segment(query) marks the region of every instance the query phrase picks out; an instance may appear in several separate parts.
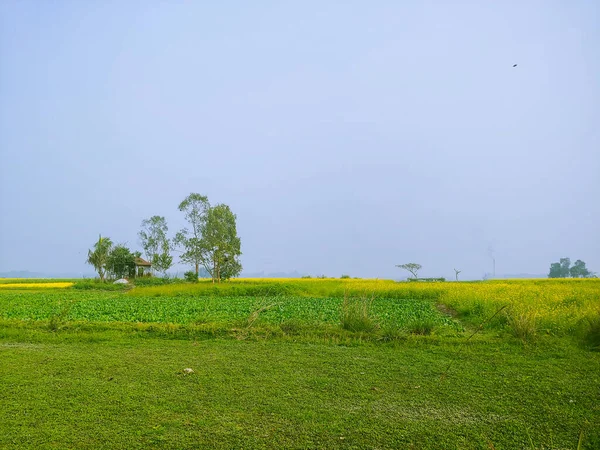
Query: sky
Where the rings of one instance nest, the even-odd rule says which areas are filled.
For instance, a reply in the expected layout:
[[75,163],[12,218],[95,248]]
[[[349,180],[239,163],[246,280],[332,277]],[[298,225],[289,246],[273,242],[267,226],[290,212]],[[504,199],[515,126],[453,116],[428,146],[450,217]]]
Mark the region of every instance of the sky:
[[600,272],[600,1],[300,1],[296,2],[30,1],[0,1],[0,271],[25,270],[53,273],[92,273],[84,259],[100,234],[140,250],[137,234],[142,220],[158,214],[166,217],[171,235],[186,225],[177,206],[191,191],[207,195],[212,204],[227,203],[236,215],[245,273],[296,272],[315,275],[399,278],[407,275],[394,265],[415,261],[424,267],[419,275],[454,277],[454,267],[462,271],[461,277],[478,279],[491,270],[494,255],[497,274],[544,274],[561,256],[584,260],[590,269]]

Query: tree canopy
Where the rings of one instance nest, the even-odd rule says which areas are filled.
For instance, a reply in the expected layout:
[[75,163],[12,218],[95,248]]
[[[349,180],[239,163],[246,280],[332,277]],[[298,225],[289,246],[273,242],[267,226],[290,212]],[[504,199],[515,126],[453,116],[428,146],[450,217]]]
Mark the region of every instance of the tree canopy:
[[142,247],[146,256],[151,263],[154,270],[166,274],[167,270],[173,265],[173,258],[170,253],[172,245],[167,236],[168,228],[166,220],[164,217],[156,215],[144,220],[141,225],[142,229],[138,234]]
[[177,233],[174,242],[178,246],[182,249],[182,253],[180,257],[181,262],[189,264],[195,267],[196,276],[199,274],[199,267],[203,264],[202,245],[201,241],[202,235],[202,229],[210,205],[207,197],[197,193],[192,193],[180,203],[178,209],[183,212],[186,220],[190,228],[185,228]]
[[108,272],[112,274],[114,278],[118,279],[127,277],[131,278],[135,277],[135,271],[136,267],[135,262],[135,258],[140,256],[140,252],[133,252],[123,244],[119,244],[112,249],[108,255],[106,267]]
[[[138,236],[145,255],[154,270],[165,274],[173,264],[172,249],[180,252],[180,262],[192,265],[195,270],[195,279],[197,280],[202,270],[202,277],[210,276],[215,283],[240,275],[242,268],[240,260],[241,252],[241,241],[237,233],[236,218],[229,206],[222,204],[211,206],[206,196],[196,193],[191,193],[179,204],[178,209],[183,213],[188,226],[177,232],[174,239],[169,239],[166,217],[156,215],[142,221]],[[111,240],[100,236],[93,248],[89,250],[87,262],[94,266],[102,282],[108,274],[118,278],[136,276],[136,258],[141,256],[141,252],[133,252],[122,243],[114,247]]]
[[181,262],[193,265],[197,277],[200,271],[200,266],[204,267],[214,282],[219,282],[241,274],[242,267],[239,258],[241,254],[241,241],[237,234],[236,217],[227,205],[222,204],[211,206],[207,197],[193,192],[179,205],[179,210],[183,212],[189,226],[176,234],[175,242],[181,249],[182,253],[180,257]]
[[106,272],[106,269],[108,258],[113,245],[111,239],[106,237],[103,238],[100,234],[98,241],[95,243],[93,249],[88,250],[88,257],[86,262],[94,267],[97,272],[99,276],[101,281],[104,281],[105,276]]
[[571,262],[570,258],[560,258],[559,262],[551,263],[548,278],[566,278],[570,277],[577,278],[588,278],[594,276],[594,275],[591,271],[587,269],[585,262],[578,259],[571,267]]
[[418,278],[418,272],[422,267],[420,264],[416,263],[407,263],[405,264],[397,265],[395,266],[405,270],[406,270],[412,274],[415,279]]
[[200,245],[202,258],[202,264],[212,277],[213,282],[219,282],[241,274],[242,266],[239,260],[241,253],[241,241],[237,234],[236,221],[236,217],[227,205],[220,204],[213,207],[209,207],[202,228],[202,237],[200,241]]

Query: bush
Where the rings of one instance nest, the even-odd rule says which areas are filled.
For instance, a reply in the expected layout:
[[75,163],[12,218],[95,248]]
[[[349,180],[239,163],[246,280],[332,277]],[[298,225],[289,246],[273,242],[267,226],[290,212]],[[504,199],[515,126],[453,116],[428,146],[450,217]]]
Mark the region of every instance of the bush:
[[193,271],[188,271],[184,273],[184,279],[189,282],[193,282],[196,283],[198,282],[198,278],[197,274]]
[[183,281],[177,278],[172,278],[168,276],[163,277],[142,277],[144,278],[138,277],[133,280],[133,281],[136,286],[158,286],[171,284]]
[[349,279],[351,278],[350,275],[344,274],[339,278],[344,279]]

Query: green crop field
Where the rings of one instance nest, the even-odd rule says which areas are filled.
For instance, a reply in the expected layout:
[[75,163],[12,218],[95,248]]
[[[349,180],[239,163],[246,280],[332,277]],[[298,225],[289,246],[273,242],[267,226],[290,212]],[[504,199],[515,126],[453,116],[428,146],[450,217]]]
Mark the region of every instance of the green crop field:
[[216,285],[206,281],[125,288],[73,280],[44,280],[33,288],[34,280],[0,280],[11,287],[0,289],[0,448],[315,448],[600,449],[600,280],[517,280],[469,283],[398,283],[384,280],[284,279],[242,279]]

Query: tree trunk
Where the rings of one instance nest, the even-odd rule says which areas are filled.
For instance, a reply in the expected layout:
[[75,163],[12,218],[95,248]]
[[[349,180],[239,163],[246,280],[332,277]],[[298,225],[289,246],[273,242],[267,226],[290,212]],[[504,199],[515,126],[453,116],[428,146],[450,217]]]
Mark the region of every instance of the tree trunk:
[[196,261],[195,268],[196,276],[198,279],[199,275],[199,265]]

